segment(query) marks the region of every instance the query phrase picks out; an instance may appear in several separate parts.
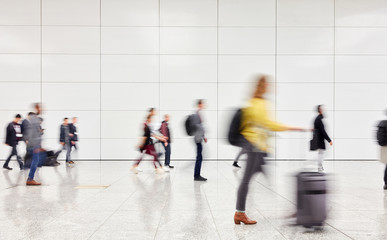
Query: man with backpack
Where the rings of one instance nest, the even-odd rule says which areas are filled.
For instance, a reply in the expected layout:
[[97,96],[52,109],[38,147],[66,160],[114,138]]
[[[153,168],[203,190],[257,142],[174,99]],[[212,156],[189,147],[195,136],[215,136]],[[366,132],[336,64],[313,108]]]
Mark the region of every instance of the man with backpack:
[[195,163],[194,176],[194,180],[197,181],[206,181],[208,180],[200,175],[201,171],[202,159],[202,151],[203,147],[202,144],[203,140],[206,144],[207,143],[207,139],[205,136],[205,131],[203,125],[203,120],[201,115],[201,111],[205,108],[204,101],[201,99],[197,101],[197,108],[198,108],[196,112],[188,117],[185,123],[186,130],[188,135],[190,136],[194,136],[194,140],[196,145],[197,150],[197,154]]
[[383,120],[378,124],[377,129],[377,139],[378,143],[381,148],[380,153],[380,161],[385,164],[386,164],[384,175],[384,190],[387,190],[387,120]]

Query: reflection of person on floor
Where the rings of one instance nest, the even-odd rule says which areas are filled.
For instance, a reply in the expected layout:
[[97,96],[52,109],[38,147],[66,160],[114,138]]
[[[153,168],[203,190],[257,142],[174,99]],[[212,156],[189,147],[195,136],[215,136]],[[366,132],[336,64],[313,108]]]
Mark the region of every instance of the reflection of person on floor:
[[267,154],[269,147],[267,142],[268,138],[268,131],[302,130],[301,128],[289,127],[276,122],[269,117],[268,110],[268,101],[263,98],[268,89],[268,83],[264,76],[259,78],[253,98],[249,100],[249,105],[242,110],[241,126],[240,127],[242,136],[246,139],[243,147],[246,151],[248,156],[244,174],[237,192],[237,196],[236,211],[234,217],[235,224],[239,224],[242,222],[245,224],[256,224],[257,222],[248,218],[245,212],[245,207],[249,184],[251,179],[256,173],[261,172],[264,162],[264,158]]
[[6,129],[6,139],[5,144],[11,147],[12,149],[10,154],[3,166],[3,168],[10,170],[12,170],[13,169],[9,167],[9,163],[12,157],[15,156],[19,164],[20,170],[24,169],[23,168],[23,163],[20,156],[18,154],[17,149],[18,143],[21,139],[22,141],[22,136],[21,127],[19,123],[21,118],[21,114],[17,114],[12,122],[8,124],[7,128]]
[[[146,121],[144,124],[144,134],[141,140],[139,147],[141,153],[145,152],[145,154],[151,155],[153,158],[153,163],[157,174],[158,173],[163,173],[162,166],[158,159],[158,156],[154,146],[154,143],[152,137],[165,143],[167,140],[167,138],[153,134],[151,132],[149,125],[151,122],[152,115],[150,113],[147,117]],[[135,173],[139,173],[137,168],[143,158],[142,154],[133,166],[131,170]]]

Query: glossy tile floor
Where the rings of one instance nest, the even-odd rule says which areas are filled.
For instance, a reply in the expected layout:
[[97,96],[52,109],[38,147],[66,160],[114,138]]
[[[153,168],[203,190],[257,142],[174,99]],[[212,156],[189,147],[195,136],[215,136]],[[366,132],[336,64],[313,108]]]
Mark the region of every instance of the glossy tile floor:
[[[237,187],[243,170],[237,170],[231,167],[231,162],[204,162],[201,174],[209,179],[206,183],[194,182],[192,176],[194,163],[187,161],[176,161],[172,163],[177,167],[169,173],[155,175],[150,162],[143,162],[141,166],[144,171],[136,175],[129,171],[131,162],[78,162],[75,167],[69,168],[63,164],[58,167],[45,167],[38,170],[37,178],[45,184],[40,187],[28,187],[24,185],[28,171],[0,170],[0,239],[176,239],[387,239],[387,191],[382,191],[384,166],[377,162],[326,162],[326,172],[330,174],[329,217],[323,230],[313,231],[299,227],[291,226],[292,220],[285,217],[293,214],[295,207],[294,174],[305,164],[301,162],[268,162],[266,177],[262,175],[257,176],[250,186],[250,192],[247,204],[247,213],[252,218],[258,220],[258,224],[252,226],[234,225],[233,218]],[[83,185],[109,185],[104,189],[75,188]]]

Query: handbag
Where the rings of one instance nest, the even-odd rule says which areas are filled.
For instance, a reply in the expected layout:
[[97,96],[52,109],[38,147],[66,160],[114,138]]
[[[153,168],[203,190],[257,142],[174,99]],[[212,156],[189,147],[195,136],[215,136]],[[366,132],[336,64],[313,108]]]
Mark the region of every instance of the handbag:
[[311,140],[310,141],[310,150],[312,151],[316,151],[318,149],[318,145],[317,138],[316,130],[313,131],[313,136]]

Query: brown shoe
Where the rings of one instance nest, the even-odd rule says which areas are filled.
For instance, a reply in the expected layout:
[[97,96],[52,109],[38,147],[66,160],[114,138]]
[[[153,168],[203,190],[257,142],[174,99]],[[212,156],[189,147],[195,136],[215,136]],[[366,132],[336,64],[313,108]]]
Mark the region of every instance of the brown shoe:
[[241,222],[247,225],[256,224],[257,222],[257,221],[249,219],[244,212],[235,212],[234,219],[235,224],[240,224]]
[[30,185],[34,186],[41,185],[41,183],[37,182],[34,180],[27,180],[26,185]]

